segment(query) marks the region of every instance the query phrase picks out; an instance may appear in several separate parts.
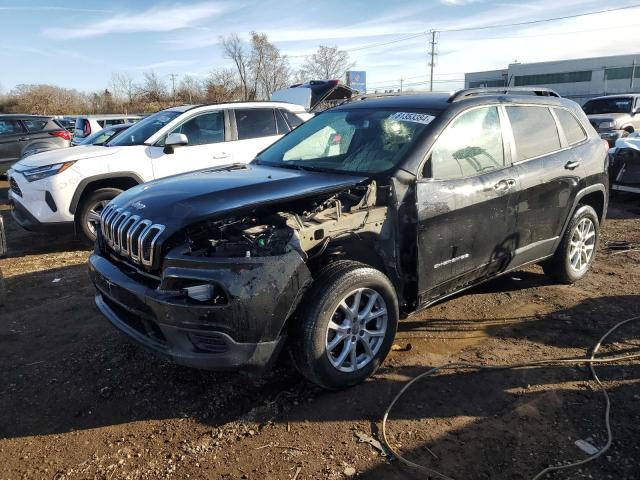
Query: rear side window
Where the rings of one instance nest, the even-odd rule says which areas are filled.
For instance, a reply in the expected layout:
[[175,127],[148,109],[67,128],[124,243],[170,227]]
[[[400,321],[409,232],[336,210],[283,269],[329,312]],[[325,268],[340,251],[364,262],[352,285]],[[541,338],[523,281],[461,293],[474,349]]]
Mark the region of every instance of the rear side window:
[[573,114],[566,110],[562,109],[554,109],[560,123],[565,134],[567,141],[570,145],[576,144],[586,139],[586,133]]
[[273,109],[237,109],[235,113],[238,136],[239,140],[263,137],[277,135],[277,131],[275,117]]
[[438,139],[432,151],[430,164],[432,177],[438,179],[451,179],[467,177],[488,172],[502,168],[505,162],[503,140],[500,118],[497,107],[483,107],[470,110],[460,115],[452,124],[448,126]]
[[104,125],[106,126],[110,126],[123,124],[126,122],[122,119],[108,119],[104,121]]
[[520,106],[508,106],[506,110],[511,123],[516,145],[517,153],[517,157],[516,161],[520,161],[544,155],[559,150],[561,146],[555,120],[548,107]]
[[288,123],[292,130],[293,129],[297,127],[301,124],[303,123],[302,119],[293,113],[285,109],[280,109],[279,111],[283,114]]
[[35,132],[40,131],[44,129],[48,122],[48,120],[44,119],[26,119],[28,120],[23,120],[24,125],[25,125],[29,132]]
[[0,119],[0,135],[7,135],[23,133],[24,131],[20,124],[17,120],[7,119]]

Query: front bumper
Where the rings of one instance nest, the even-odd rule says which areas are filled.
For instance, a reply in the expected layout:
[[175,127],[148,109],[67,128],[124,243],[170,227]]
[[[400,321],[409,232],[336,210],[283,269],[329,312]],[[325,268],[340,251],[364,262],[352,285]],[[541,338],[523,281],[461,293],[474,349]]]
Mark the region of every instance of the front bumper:
[[64,177],[62,184],[58,183],[59,178],[46,179],[34,182],[28,182],[20,172],[10,169],[7,173],[10,186],[8,194],[9,203],[13,206],[12,215],[15,221],[23,228],[30,231],[41,231],[74,232],[74,216],[65,211],[67,187],[73,183],[66,183]]
[[[205,262],[187,260],[189,266],[174,258],[172,267],[165,266],[162,278],[158,284],[137,280],[134,272],[129,271],[116,261],[96,251],[89,259],[89,272],[97,290],[95,299],[97,307],[115,327],[143,346],[178,364],[201,369],[222,370],[267,366],[276,358],[284,343],[282,328],[286,319],[292,312],[311,277],[304,263],[297,253],[291,251],[291,258],[285,259],[273,257]],[[201,304],[164,288],[177,279],[184,279],[214,282],[226,291],[227,302],[219,305]],[[247,265],[246,260],[254,260],[253,265]],[[173,262],[165,258],[165,264]]]
[[26,209],[20,202],[13,199],[11,195],[9,197],[9,203],[12,207],[11,213],[14,220],[25,230],[34,232],[51,231],[63,233],[70,233],[74,231],[74,222],[41,222]]

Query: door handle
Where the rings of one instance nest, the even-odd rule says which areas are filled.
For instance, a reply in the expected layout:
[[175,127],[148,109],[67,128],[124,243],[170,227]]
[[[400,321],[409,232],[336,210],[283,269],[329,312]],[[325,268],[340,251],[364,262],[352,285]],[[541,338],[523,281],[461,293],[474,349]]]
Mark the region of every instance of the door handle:
[[21,137],[17,140],[23,142],[25,141],[28,141],[28,138],[26,137]]
[[570,170],[572,170],[576,168],[580,165],[581,162],[579,161],[569,161],[569,162],[565,164],[564,168]]

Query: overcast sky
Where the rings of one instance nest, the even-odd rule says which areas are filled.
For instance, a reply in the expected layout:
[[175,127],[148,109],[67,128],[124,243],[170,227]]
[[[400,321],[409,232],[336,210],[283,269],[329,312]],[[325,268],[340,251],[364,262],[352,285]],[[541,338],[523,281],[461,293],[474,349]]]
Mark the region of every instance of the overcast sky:
[[[137,78],[146,70],[154,70],[168,80],[169,73],[205,76],[212,68],[231,65],[221,54],[219,36],[235,32],[245,39],[251,30],[265,33],[289,57],[293,67],[301,65],[304,55],[313,52],[320,44],[337,46],[349,50],[357,70],[366,70],[369,87],[395,87],[403,76],[406,85],[421,89],[428,78],[427,56],[428,36],[422,32],[512,23],[570,15],[635,4],[631,1],[550,0],[518,2],[484,0],[340,0],[251,0],[184,2],[127,1],[75,2],[0,0],[0,31],[2,35],[0,54],[0,85],[5,92],[20,83],[47,83],[87,91],[107,87],[112,72],[129,71]],[[544,23],[458,32],[443,32],[438,35],[438,54],[435,77],[438,90],[449,90],[461,87],[464,72],[501,68],[514,61],[531,62],[640,52],[640,8]],[[417,33],[414,38],[385,45],[370,46],[404,38]]]

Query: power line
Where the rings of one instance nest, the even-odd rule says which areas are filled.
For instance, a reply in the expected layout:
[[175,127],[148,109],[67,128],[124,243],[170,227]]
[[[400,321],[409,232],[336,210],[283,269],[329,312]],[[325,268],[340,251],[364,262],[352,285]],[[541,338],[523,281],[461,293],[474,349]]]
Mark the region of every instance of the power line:
[[[434,29],[438,32],[447,33],[483,30],[508,27],[528,25],[569,19],[611,12],[633,9],[640,7],[640,3],[631,5],[576,14],[549,18],[536,20],[499,24],[489,25],[474,27],[468,27],[441,29]],[[353,52],[392,44],[407,41],[428,34],[427,30],[406,35],[393,40],[362,45],[358,47],[341,49],[348,52]],[[309,55],[290,55],[289,58],[301,58],[306,57]]]
[[438,31],[445,33],[454,32],[481,30],[506,27],[527,25],[548,22],[582,17],[592,15],[617,11],[632,9],[640,7],[640,3],[627,6],[614,8],[576,14],[544,19],[519,22],[502,24],[497,24],[484,26],[443,29]]

